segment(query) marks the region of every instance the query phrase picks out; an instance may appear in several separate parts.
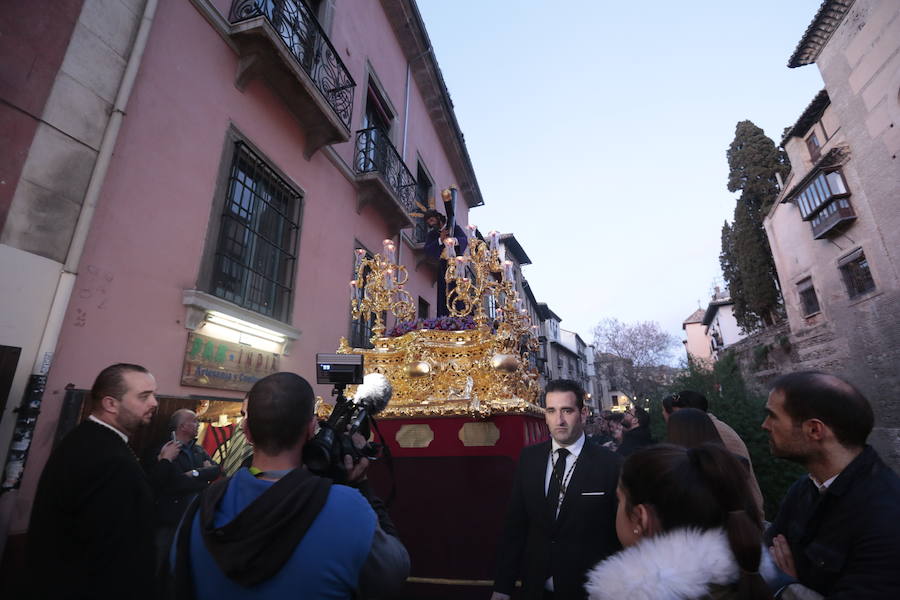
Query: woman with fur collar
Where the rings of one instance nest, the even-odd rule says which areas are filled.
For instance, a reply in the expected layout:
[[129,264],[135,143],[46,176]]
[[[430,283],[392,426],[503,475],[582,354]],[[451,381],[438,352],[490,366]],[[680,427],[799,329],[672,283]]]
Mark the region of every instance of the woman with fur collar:
[[618,490],[617,534],[625,549],[599,564],[588,575],[587,590],[591,600],[704,600],[708,599],[771,600],[772,596],[759,573],[763,556],[761,524],[741,465],[727,450],[713,443],[691,449],[662,444],[637,451],[624,462]]

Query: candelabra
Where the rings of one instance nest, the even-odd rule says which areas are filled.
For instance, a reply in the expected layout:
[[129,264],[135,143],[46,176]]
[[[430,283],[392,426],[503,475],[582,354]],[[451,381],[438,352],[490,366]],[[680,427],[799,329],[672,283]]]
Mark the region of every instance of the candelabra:
[[383,240],[383,254],[377,254],[373,257],[366,257],[366,250],[358,249],[355,255],[355,270],[356,278],[350,282],[352,315],[354,319],[374,317],[374,325],[372,326],[373,340],[382,336],[385,330],[384,313],[389,311],[399,320],[403,321],[412,319],[415,313],[412,296],[402,288],[408,279],[408,273],[405,266],[396,263],[396,249],[392,240]]
[[[456,239],[450,238],[444,239],[444,258],[449,262],[445,275],[448,290],[447,297],[448,310],[452,316],[461,317],[471,315],[480,329],[489,326],[495,330],[500,352],[517,353],[521,351],[536,351],[537,345],[529,315],[515,288],[513,263],[508,260],[501,261],[499,249],[499,231],[488,232],[487,242],[475,237],[475,225],[469,225],[467,233],[468,242],[464,255],[456,256]],[[493,306],[493,320],[488,313],[486,306]]]

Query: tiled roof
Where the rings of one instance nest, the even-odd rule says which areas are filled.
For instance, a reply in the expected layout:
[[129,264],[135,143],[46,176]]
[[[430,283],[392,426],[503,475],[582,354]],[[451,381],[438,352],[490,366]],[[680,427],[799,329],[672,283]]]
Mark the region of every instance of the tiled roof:
[[699,308],[683,321],[683,326],[688,324],[697,323],[701,323],[703,319],[705,312],[703,308]]
[[797,46],[788,63],[788,67],[793,68],[810,64],[815,62],[821,51],[856,0],[824,0],[818,11]]
[[830,103],[830,99],[827,90],[823,89],[816,95],[806,108],[792,127],[787,132],[781,140],[782,148],[791,137],[802,137],[821,117],[821,116]]

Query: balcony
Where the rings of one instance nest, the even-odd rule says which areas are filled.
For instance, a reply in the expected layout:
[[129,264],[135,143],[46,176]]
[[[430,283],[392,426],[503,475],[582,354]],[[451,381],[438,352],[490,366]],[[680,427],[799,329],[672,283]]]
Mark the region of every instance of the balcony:
[[306,139],[304,155],[308,158],[325,145],[349,141],[351,136],[350,124],[355,83],[334,47],[310,10],[302,0],[234,0],[228,20],[232,23],[230,35],[240,55],[236,84],[242,91],[252,79],[263,78],[282,99],[304,128]]
[[814,239],[821,239],[828,236],[832,232],[840,231],[842,225],[853,221],[857,218],[853,209],[847,198],[842,198],[834,200],[823,207],[810,221],[814,237]]
[[358,210],[369,204],[377,207],[391,225],[398,229],[413,228],[415,224],[410,214],[415,208],[416,180],[403,162],[398,152],[384,131],[374,127],[358,131],[357,136],[355,168],[359,185]]

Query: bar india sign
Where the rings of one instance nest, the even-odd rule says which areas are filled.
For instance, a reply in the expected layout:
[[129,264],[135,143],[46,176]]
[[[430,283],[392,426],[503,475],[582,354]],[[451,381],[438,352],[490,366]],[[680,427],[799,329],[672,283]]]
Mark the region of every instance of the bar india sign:
[[229,390],[248,391],[256,381],[268,375],[279,371],[280,355],[275,353],[260,350],[234,343],[205,336],[194,332],[189,332],[181,380],[181,385]]

